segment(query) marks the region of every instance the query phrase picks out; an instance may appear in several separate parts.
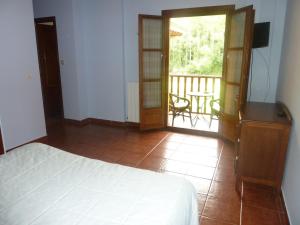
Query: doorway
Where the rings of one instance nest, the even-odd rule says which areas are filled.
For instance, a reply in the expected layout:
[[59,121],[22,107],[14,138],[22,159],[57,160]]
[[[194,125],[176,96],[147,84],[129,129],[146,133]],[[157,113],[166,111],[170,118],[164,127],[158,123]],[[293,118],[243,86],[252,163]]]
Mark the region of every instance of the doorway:
[[218,111],[220,111],[219,103],[221,94],[221,82],[223,71],[223,62],[225,42],[226,18],[226,13],[219,15],[206,15],[186,17],[177,17],[169,19],[169,54],[168,91],[169,101],[168,126],[173,127],[212,132],[218,132],[219,124]]
[[[172,101],[178,104],[176,111],[173,115],[178,112],[178,118],[187,120],[191,128],[195,125],[195,118],[198,123],[202,118],[207,121],[207,116],[212,117],[206,122],[210,127],[214,123],[213,118],[217,120],[216,130],[218,130],[218,134],[226,139],[235,142],[237,135],[237,126],[239,114],[246,102],[252,43],[254,18],[255,11],[252,6],[236,9],[234,5],[229,5],[225,6],[219,6],[184,9],[166,10],[162,11],[162,16],[144,15],[139,15],[139,71],[140,77],[139,81],[140,105],[140,128],[144,130],[151,129],[168,128],[172,130],[173,127],[169,120],[169,114],[172,109]],[[172,27],[172,20],[178,18],[209,17],[212,16],[222,16],[226,18],[225,27],[225,32],[221,34],[224,39],[223,48],[219,48],[218,59],[214,62],[222,62],[222,66],[217,66],[214,68],[222,68],[222,76],[217,76],[220,81],[219,88],[212,76],[200,78],[195,82],[194,76],[189,77],[190,85],[182,85],[187,88],[177,88],[183,83],[188,83],[188,77],[184,77],[175,81],[170,78],[170,71],[172,71],[172,52],[169,51],[172,44],[171,36],[178,37],[184,34],[179,30],[175,30],[176,27]],[[193,129],[180,128],[174,130],[194,133],[215,136],[216,132],[202,130],[194,132]],[[187,50],[185,53],[185,59],[190,62],[197,58],[195,54]],[[214,63],[203,63],[202,69],[198,67],[198,72],[204,70],[206,65],[214,65]],[[210,69],[210,75],[213,75],[219,69]],[[201,78],[205,80],[203,85],[197,83]],[[195,65],[191,63],[190,70],[195,69]],[[187,97],[188,91],[190,95],[190,100],[186,101]],[[213,34],[206,38],[210,40],[210,44]],[[196,61],[196,68],[201,63]],[[183,64],[180,57],[179,64]],[[198,92],[197,95],[191,92]],[[187,46],[186,49],[192,49]]]
[[45,117],[47,125],[52,123],[63,118],[64,113],[63,106],[62,93],[60,71],[57,36],[56,25],[55,17],[49,17],[45,18],[41,18],[35,19],[35,23],[37,43],[40,71],[42,91]]

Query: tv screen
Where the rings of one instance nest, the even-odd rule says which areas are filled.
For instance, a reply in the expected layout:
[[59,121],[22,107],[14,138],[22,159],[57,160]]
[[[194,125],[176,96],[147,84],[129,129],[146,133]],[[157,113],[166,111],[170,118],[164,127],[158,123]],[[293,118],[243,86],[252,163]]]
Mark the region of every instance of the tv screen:
[[269,43],[270,24],[270,22],[265,22],[263,23],[256,23],[254,26],[254,27],[253,46],[251,47],[256,48],[267,47]]

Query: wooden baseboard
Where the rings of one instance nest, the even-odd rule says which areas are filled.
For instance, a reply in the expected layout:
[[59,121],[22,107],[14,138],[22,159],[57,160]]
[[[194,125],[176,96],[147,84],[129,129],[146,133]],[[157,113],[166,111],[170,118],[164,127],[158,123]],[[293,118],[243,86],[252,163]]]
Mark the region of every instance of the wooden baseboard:
[[91,124],[105,126],[121,127],[126,127],[126,122],[114,121],[110,120],[98,119],[93,118],[89,118],[89,123]]
[[71,125],[80,126],[84,126],[90,124],[90,119],[86,118],[88,119],[81,120],[65,119],[64,118],[64,123]]
[[64,119],[64,121],[66,124],[78,126],[85,126],[91,124],[105,126],[122,127],[130,127],[135,128],[139,127],[139,123],[129,122],[125,122],[108,120],[92,118],[89,118],[82,120]]
[[140,123],[132,122],[125,122],[127,128],[128,127],[139,128],[140,127]]

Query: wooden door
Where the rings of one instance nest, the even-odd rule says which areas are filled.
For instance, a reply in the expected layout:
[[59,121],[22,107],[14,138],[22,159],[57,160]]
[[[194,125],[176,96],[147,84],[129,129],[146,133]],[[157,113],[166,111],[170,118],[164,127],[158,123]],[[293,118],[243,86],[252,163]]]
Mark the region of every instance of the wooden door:
[[140,128],[144,130],[162,128],[165,126],[164,115],[164,108],[163,89],[164,85],[163,72],[163,24],[161,16],[139,15],[139,69],[140,77],[139,75],[140,101]]
[[247,97],[248,79],[250,64],[252,47],[254,16],[254,11],[252,6],[247,7],[232,11],[229,17],[228,24],[227,22],[228,34],[226,40],[226,46],[224,58],[224,72],[222,84],[222,110],[220,124],[220,131],[222,136],[226,139],[232,141],[236,140],[237,131],[238,113],[241,107],[245,104]]
[[35,19],[38,52],[39,58],[40,71],[43,97],[45,116],[46,118],[53,117],[63,117],[63,108],[62,97],[61,84],[59,62],[58,49],[56,29],[55,18],[49,18]]

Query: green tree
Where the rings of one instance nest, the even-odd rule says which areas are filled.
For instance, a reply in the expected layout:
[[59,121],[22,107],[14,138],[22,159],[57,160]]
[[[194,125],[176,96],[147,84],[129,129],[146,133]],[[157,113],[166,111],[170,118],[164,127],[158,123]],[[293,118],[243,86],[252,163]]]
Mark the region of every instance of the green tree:
[[183,35],[170,38],[170,74],[185,74],[194,75],[192,74],[221,76],[222,72],[223,59],[224,47],[225,25],[226,18],[224,14],[220,16],[205,16],[197,17],[177,18],[171,19],[170,30],[179,31]]

